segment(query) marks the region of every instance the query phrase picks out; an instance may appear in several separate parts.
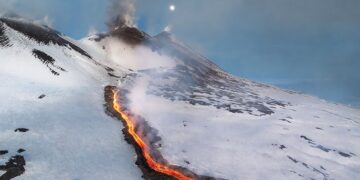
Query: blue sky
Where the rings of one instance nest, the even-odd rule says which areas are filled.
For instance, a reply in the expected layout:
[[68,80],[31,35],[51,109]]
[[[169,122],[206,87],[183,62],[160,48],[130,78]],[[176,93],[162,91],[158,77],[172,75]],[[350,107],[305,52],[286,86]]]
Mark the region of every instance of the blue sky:
[[[328,100],[360,106],[360,9],[360,0],[300,0],[204,0],[136,0],[136,21],[139,28],[153,35],[163,30],[169,24],[172,28],[172,32],[177,38],[193,47],[227,71],[238,76],[276,85],[285,88],[292,89],[321,97]],[[47,15],[55,28],[71,37],[78,39],[87,35],[91,29],[106,31],[105,23],[107,15],[108,0],[34,0],[30,1],[12,0],[0,0],[0,8],[15,11],[25,16],[39,19]],[[170,3],[176,5],[176,11],[170,13],[169,8]]]

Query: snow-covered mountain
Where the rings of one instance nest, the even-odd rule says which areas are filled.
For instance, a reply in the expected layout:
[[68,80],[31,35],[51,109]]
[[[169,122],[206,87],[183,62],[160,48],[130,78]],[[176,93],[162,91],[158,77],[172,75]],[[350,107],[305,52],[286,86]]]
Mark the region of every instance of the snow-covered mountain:
[[314,97],[281,89],[232,76],[170,35],[165,32],[153,37],[135,28],[122,26],[109,33],[91,36],[77,41],[47,27],[20,19],[0,18],[0,25],[0,149],[0,179],[72,179],[175,179],[252,179],[356,179],[360,174],[360,110],[324,101]]

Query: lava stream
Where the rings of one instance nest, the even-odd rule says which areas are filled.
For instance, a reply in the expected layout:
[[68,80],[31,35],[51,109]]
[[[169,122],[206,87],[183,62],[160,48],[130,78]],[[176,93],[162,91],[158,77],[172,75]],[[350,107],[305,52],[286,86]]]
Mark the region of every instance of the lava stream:
[[150,167],[152,169],[156,171],[176,178],[180,180],[193,180],[193,178],[191,178],[176,170],[171,168],[171,167],[161,164],[157,162],[151,157],[149,148],[146,144],[136,132],[135,129],[135,124],[134,122],[128,114],[122,111],[121,103],[119,101],[118,91],[112,90],[113,94],[113,107],[116,112],[119,113],[125,122],[127,126],[127,130],[128,132],[133,138],[137,144],[141,149],[144,157],[145,158],[147,163]]

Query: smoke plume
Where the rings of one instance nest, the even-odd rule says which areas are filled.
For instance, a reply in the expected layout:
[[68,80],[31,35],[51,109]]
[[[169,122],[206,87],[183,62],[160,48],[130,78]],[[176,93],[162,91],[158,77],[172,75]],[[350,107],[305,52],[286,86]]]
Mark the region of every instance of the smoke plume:
[[110,0],[110,4],[108,11],[109,15],[108,16],[109,18],[107,24],[109,29],[112,30],[118,27],[124,26],[124,25],[132,27],[134,24],[135,10],[136,12],[135,5],[135,0]]

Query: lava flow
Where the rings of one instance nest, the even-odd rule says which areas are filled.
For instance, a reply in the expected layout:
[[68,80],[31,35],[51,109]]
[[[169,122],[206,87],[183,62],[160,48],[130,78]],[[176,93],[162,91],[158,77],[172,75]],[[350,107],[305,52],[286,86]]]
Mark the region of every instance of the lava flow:
[[150,168],[158,172],[174,177],[180,180],[193,180],[193,178],[191,178],[185,175],[179,171],[172,168],[168,166],[161,164],[154,160],[150,154],[150,150],[149,148],[141,137],[136,133],[135,128],[135,123],[127,113],[122,111],[121,103],[119,102],[119,98],[118,93],[116,90],[112,90],[113,96],[113,109],[118,113],[119,113],[126,124],[128,133],[130,134],[140,148],[145,159]]

